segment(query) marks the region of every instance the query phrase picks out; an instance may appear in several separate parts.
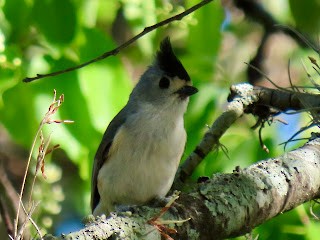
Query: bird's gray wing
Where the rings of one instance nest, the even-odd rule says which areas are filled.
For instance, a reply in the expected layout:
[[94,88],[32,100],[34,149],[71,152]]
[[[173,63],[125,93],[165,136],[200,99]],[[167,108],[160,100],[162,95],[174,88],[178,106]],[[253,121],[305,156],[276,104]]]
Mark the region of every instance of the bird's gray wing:
[[99,171],[107,159],[108,153],[113,140],[118,130],[121,126],[126,120],[126,107],[124,107],[114,118],[110,123],[106,130],[104,134],[101,142],[95,156],[93,168],[92,172],[91,191],[91,207],[92,213],[96,207],[99,203],[100,197],[97,186],[97,179]]

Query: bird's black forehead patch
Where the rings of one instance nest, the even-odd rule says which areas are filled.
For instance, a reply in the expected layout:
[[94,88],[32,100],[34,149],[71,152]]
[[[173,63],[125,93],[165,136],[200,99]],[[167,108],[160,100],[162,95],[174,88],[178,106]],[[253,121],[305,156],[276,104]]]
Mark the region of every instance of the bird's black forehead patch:
[[159,65],[160,69],[164,71],[168,76],[172,77],[177,76],[181,79],[183,79],[190,82],[190,78],[187,72],[180,61],[175,55],[171,46],[170,40],[168,36],[161,42],[160,46],[160,50],[157,53],[156,58],[157,62]]

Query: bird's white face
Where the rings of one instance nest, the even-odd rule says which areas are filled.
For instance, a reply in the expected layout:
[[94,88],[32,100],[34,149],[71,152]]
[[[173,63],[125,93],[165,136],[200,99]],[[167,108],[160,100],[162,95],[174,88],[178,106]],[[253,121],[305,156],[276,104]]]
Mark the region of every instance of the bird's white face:
[[183,79],[177,76],[172,77],[167,75],[166,73],[159,69],[154,67],[150,67],[147,71],[142,77],[142,78],[138,84],[135,88],[132,94],[135,100],[137,100],[141,103],[152,104],[160,110],[162,108],[170,108],[171,105],[173,109],[180,106],[185,109],[189,99],[189,97],[197,92],[196,88],[192,86],[192,81]]
[[[171,79],[171,88],[173,91],[172,95],[178,95],[179,98],[183,100],[185,100],[190,96],[197,92],[196,88],[192,87],[192,83],[191,81],[187,81],[176,76],[172,78]],[[185,89],[185,91],[184,91],[180,89]],[[189,90],[186,89],[189,88]],[[190,88],[191,87],[193,88]]]
[[175,55],[172,49],[169,39],[167,38],[160,44],[160,50],[158,51],[154,62],[141,77],[140,80],[134,89],[130,97],[131,103],[133,102],[145,104],[150,104],[157,107],[159,110],[164,107],[166,108],[171,105],[184,106],[188,101],[188,97],[197,92],[197,88],[193,87],[190,77],[180,61]]

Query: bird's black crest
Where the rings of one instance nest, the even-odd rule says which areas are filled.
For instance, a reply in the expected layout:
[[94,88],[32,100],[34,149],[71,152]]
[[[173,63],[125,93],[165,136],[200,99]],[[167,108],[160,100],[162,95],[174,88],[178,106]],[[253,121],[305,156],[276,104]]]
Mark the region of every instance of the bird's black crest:
[[175,55],[171,46],[170,40],[168,36],[161,42],[160,46],[160,50],[157,53],[156,58],[157,62],[159,65],[160,69],[164,71],[167,75],[171,77],[178,76],[178,77],[187,81],[190,81],[190,78],[187,72],[180,61]]

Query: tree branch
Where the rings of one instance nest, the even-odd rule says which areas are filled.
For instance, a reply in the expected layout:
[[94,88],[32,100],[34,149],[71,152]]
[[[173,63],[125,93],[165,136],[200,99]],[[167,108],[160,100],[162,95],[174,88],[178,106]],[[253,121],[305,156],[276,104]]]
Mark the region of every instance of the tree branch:
[[[235,6],[242,10],[248,18],[249,17],[252,21],[259,23],[264,29],[264,33],[259,46],[255,55],[250,62],[250,65],[252,65],[259,69],[263,69],[263,63],[265,56],[266,43],[270,36],[275,33],[281,32],[293,39],[299,45],[304,48],[311,48],[319,54],[319,48],[315,42],[305,33],[302,34],[298,31],[291,27],[279,24],[279,23],[263,6],[260,2],[251,0],[234,0]],[[247,70],[247,78],[249,83],[256,85],[257,81],[262,77],[261,73],[260,73],[249,67]]]
[[[246,83],[241,83],[230,87],[231,92],[228,100],[230,101],[224,113],[219,116],[205,134],[200,143],[196,146],[194,150],[186,160],[180,167],[177,173],[173,188],[176,189],[182,189],[185,181],[193,172],[203,159],[212,151],[216,149],[221,145],[219,140],[222,136],[233,123],[245,113],[248,114],[250,113],[256,116],[266,118],[277,114],[281,111],[296,110],[296,111],[303,110],[311,110],[320,106],[320,100],[319,95],[303,92],[295,92],[291,90],[281,89],[272,89],[261,87],[255,87]],[[266,107],[277,109],[273,112],[265,112]]]
[[[190,184],[188,192],[181,193],[180,197],[163,217],[162,221],[171,223],[170,227],[174,227],[178,232],[172,237],[179,239],[220,239],[242,235],[251,231],[260,224],[307,201],[311,200],[320,196],[320,139],[316,138],[300,148],[285,154],[277,158],[261,161],[243,170],[236,168],[232,174],[216,174],[210,179],[205,182]],[[297,110],[305,108],[304,102],[309,106],[317,105],[318,96],[312,94],[295,92],[283,89],[270,89],[259,87],[254,87],[249,84],[238,84],[232,86],[227,109],[212,126],[204,138],[190,158],[178,173],[191,173],[194,168],[201,160],[203,156],[198,156],[208,152],[219,145],[219,139],[232,123],[244,113],[255,113],[249,111],[255,106],[269,106],[282,110],[293,109]],[[121,213],[112,214],[109,218],[99,218],[95,221],[90,223],[82,230],[59,237],[48,235],[44,239],[135,239],[139,238],[148,239],[160,239],[161,235],[155,226],[149,225],[148,221],[159,213],[162,209],[150,206],[135,207],[132,216]],[[188,221],[181,223],[181,220],[192,218]],[[204,147],[200,154],[199,147]]]
[[[212,179],[202,183],[192,185],[191,190],[187,193],[182,193],[173,205],[165,215],[165,219],[176,220],[191,218],[191,220],[177,225],[172,224],[177,231],[172,237],[176,239],[220,239],[242,235],[249,232],[258,225],[284,212],[294,208],[303,203],[311,200],[320,196],[320,140],[316,139],[293,151],[274,159],[268,159],[257,163],[243,170],[238,170],[230,174],[215,174]],[[101,219],[89,224],[82,230],[59,237],[47,236],[44,239],[135,239],[139,238],[148,239],[161,239],[160,233],[152,226],[146,222],[159,212],[159,208],[144,206],[135,208],[135,212],[132,216],[114,215],[106,219]]]
[[[305,48],[312,47],[317,53],[320,50],[314,46],[318,45],[309,37],[304,33],[304,39],[302,39],[294,28],[290,27],[286,27],[278,22],[263,6],[260,2],[255,1],[251,0],[234,0],[235,5],[240,9],[242,9],[246,16],[250,18],[254,21],[262,25],[266,32],[271,33],[278,32],[282,32],[290,37],[298,43],[301,47]],[[307,44],[310,43],[311,45]]]
[[201,161],[212,151],[220,146],[219,140],[229,127],[231,127],[234,122],[243,115],[245,108],[251,104],[258,99],[253,93],[253,86],[249,84],[239,84],[237,90],[239,90],[239,94],[237,98],[236,98],[227,105],[226,111],[217,118],[209,129],[205,134],[202,140],[182,165],[179,169],[176,175],[174,189],[181,189],[185,181],[192,173]]
[[118,47],[110,51],[108,51],[97,57],[81,64],[65,69],[47,74],[39,74],[38,73],[36,77],[27,78],[23,79],[23,82],[29,82],[43,78],[48,77],[56,76],[62,74],[82,68],[92,63],[94,63],[113,55],[113,56],[117,55],[120,51],[127,47],[134,42],[146,34],[158,28],[168,24],[174,21],[178,21],[193,12],[207,4],[213,1],[214,0],[204,0],[183,12],[165,20],[151,26],[145,27],[143,31]]

